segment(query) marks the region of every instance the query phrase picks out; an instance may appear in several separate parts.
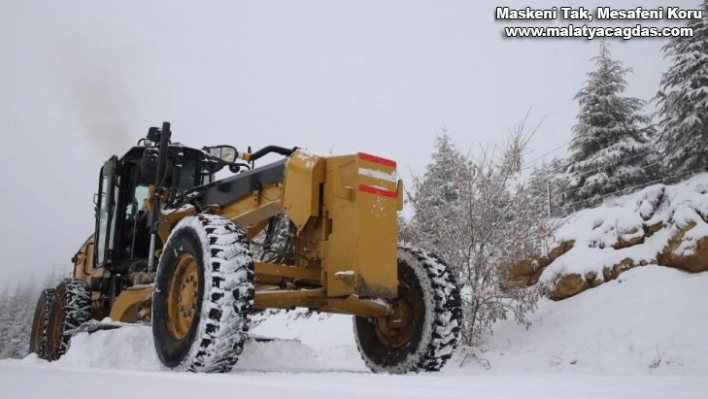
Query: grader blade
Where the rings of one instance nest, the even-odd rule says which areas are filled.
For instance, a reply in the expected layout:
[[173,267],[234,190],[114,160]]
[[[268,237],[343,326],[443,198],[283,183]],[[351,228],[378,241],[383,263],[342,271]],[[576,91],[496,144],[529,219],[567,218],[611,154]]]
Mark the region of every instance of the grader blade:
[[112,330],[117,329],[125,325],[125,323],[101,322],[92,320],[83,324],[70,332],[74,335],[80,333],[86,332],[90,334],[100,331]]

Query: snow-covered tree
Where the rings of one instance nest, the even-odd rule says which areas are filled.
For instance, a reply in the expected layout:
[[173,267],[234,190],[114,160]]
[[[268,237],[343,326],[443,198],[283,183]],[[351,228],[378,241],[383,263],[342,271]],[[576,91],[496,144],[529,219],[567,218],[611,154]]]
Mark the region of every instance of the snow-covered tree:
[[2,354],[4,353],[8,344],[9,336],[9,332],[13,322],[12,318],[13,314],[11,311],[11,306],[10,302],[11,300],[9,287],[6,285],[0,293],[0,358],[3,358]]
[[571,151],[568,170],[569,186],[565,194],[567,204],[573,209],[585,208],[599,204],[605,195],[619,193],[655,179],[659,172],[659,159],[652,144],[656,131],[650,124],[650,118],[641,112],[645,103],[642,99],[621,96],[627,85],[625,76],[632,69],[622,67],[621,62],[612,59],[607,43],[603,41],[600,45],[599,55],[593,58],[597,68],[588,74],[589,79],[575,97],[580,107],[576,123],[573,127],[574,135],[569,147]]
[[414,215],[405,232],[413,243],[440,256],[456,274],[462,291],[464,319],[463,337],[467,344],[473,344],[485,333],[489,332],[494,321],[513,316],[522,322],[527,311],[534,308],[538,294],[537,290],[514,284],[510,281],[508,273],[511,266],[542,251],[543,243],[551,232],[544,212],[534,204],[531,191],[518,179],[521,169],[521,154],[527,141],[521,127],[509,140],[500,153],[485,151],[476,159],[462,153],[444,131],[437,139],[432,160],[422,178],[415,178],[411,202],[414,208]]
[[536,201],[541,201],[544,208],[548,208],[550,194],[550,217],[556,217],[564,216],[567,213],[564,205],[562,193],[566,192],[568,185],[568,179],[565,173],[567,166],[567,161],[563,159],[555,158],[548,162],[544,162],[534,165],[528,181],[528,187]]
[[436,253],[444,259],[454,259],[455,249],[445,244],[457,240],[457,233],[445,227],[460,214],[460,177],[471,172],[471,165],[454,144],[447,132],[443,131],[436,139],[435,151],[432,155],[433,161],[427,165],[425,174],[423,179],[414,179],[414,187],[415,193],[411,198],[415,213],[412,223],[407,226],[407,232],[406,236],[415,242],[425,242],[428,246],[436,249]]
[[662,75],[661,88],[656,98],[659,105],[660,127],[661,131],[659,143],[665,152],[668,171],[673,176],[679,178],[708,166],[708,1],[703,1],[699,8],[703,11],[703,18],[688,20],[687,26],[693,28],[694,33],[693,37],[674,37],[663,48],[666,57],[671,60],[671,67]]
[[398,240],[404,243],[411,243],[411,232],[412,226],[410,222],[405,218],[403,216],[399,215],[397,219]]
[[2,333],[4,338],[3,347],[0,353],[0,358],[5,358],[10,357],[17,358],[26,356],[28,352],[29,339],[32,319],[34,313],[36,296],[38,293],[34,281],[30,280],[30,282],[19,284],[15,287],[14,292],[10,295],[4,305],[5,309],[8,314],[7,324],[3,329]]
[[19,358],[28,355],[29,341],[36,303],[42,289],[55,287],[62,278],[62,273],[55,268],[44,276],[42,286],[38,286],[37,279],[31,278],[24,282],[20,282],[12,288],[6,286],[0,294],[0,358]]

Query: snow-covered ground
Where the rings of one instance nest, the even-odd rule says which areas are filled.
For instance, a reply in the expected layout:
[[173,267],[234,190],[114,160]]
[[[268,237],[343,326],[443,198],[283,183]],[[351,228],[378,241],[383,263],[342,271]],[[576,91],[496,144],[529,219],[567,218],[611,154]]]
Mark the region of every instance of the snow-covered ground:
[[249,341],[236,369],[225,375],[199,375],[163,370],[154,352],[149,326],[132,326],[76,336],[67,355],[57,362],[47,363],[32,355],[24,359],[0,361],[0,398],[138,398],[142,397],[209,398],[220,397],[255,398],[487,398],[708,398],[708,303],[705,299],[708,273],[692,275],[660,266],[648,266],[627,271],[616,280],[562,302],[541,301],[528,329],[508,322],[500,323],[481,351],[459,353],[441,373],[397,376],[370,374],[358,356],[349,317],[316,315],[305,319],[282,314],[270,317],[255,329],[254,335],[285,338],[268,342]]
[[529,329],[510,323],[499,325],[489,343],[486,355],[491,364],[492,371],[519,372],[602,373],[633,375],[695,375],[699,379],[708,380],[708,302],[705,297],[708,287],[708,273],[692,274],[660,266],[650,265],[626,271],[615,280],[560,302],[542,300],[532,318],[533,325]]
[[[700,240],[708,236],[708,173],[701,173],[681,182],[671,185],[656,184],[631,194],[606,200],[601,206],[577,212],[564,219],[554,235],[556,244],[574,241],[573,248],[556,259],[544,269],[540,282],[551,283],[560,275],[577,274],[584,277],[591,272],[597,283],[604,281],[603,270],[619,264],[626,259],[630,259],[633,265],[658,262],[660,253],[665,252],[672,238],[681,230],[679,244],[670,252],[679,257],[692,256]],[[699,263],[691,270],[700,270],[701,258],[687,263]],[[626,244],[634,240],[642,240],[632,245]],[[648,235],[647,229],[655,231]],[[625,245],[618,245],[623,240]]]

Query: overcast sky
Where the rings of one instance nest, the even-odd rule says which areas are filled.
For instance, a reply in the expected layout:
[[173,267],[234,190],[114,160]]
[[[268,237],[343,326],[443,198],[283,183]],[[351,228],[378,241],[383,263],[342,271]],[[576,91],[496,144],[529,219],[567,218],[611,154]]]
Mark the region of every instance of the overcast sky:
[[[175,140],[195,146],[228,143],[240,148],[269,145],[298,146],[323,155],[364,151],[395,159],[407,182],[411,173],[422,174],[436,135],[444,126],[463,149],[496,142],[532,108],[531,122],[545,121],[531,143],[529,161],[569,141],[577,110],[573,97],[593,66],[588,60],[597,53],[598,43],[582,39],[551,40],[503,39],[502,24],[494,21],[494,7],[506,4],[484,1],[99,1],[56,1],[0,0],[0,168],[2,176],[0,239],[0,283],[43,274],[50,267],[69,269],[71,256],[93,230],[93,199],[101,163],[112,154],[121,155],[152,126],[171,120]],[[660,51],[664,39],[611,40],[613,56],[635,70],[628,78],[630,95],[648,99],[656,93],[661,75],[668,65]],[[529,1],[537,8],[568,5],[607,6],[608,1]],[[615,7],[654,7],[661,1],[611,1]],[[564,147],[551,155],[564,155]],[[510,5],[527,5],[513,0]]]

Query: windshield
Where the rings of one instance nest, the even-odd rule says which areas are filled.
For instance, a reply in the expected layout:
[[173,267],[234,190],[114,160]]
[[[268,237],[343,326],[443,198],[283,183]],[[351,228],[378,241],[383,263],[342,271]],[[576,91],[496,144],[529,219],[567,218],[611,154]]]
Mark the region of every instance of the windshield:
[[96,248],[97,250],[97,259],[99,264],[103,264],[105,260],[105,253],[108,231],[109,213],[108,188],[110,187],[111,181],[110,176],[103,175],[101,185],[101,189],[99,201],[100,205],[98,219],[98,244]]
[[184,163],[180,171],[179,183],[177,189],[177,195],[181,195],[185,191],[194,187],[198,185],[196,169],[196,162],[192,160]]

